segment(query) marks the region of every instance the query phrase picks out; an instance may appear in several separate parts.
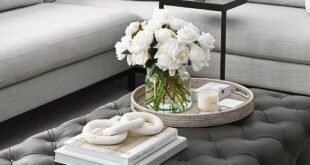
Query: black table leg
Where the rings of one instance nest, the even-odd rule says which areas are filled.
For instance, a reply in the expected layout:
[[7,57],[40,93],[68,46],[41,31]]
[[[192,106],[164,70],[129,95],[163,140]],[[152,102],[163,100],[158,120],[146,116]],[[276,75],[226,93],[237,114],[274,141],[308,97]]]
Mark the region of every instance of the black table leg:
[[159,9],[163,9],[164,7],[164,2],[163,1],[165,0],[159,0]]
[[221,80],[225,80],[225,75],[226,59],[226,11],[222,11],[221,26],[221,49],[220,66],[220,78]]
[[129,69],[128,80],[128,90],[133,91],[135,89],[136,83],[136,70],[135,68],[131,68]]

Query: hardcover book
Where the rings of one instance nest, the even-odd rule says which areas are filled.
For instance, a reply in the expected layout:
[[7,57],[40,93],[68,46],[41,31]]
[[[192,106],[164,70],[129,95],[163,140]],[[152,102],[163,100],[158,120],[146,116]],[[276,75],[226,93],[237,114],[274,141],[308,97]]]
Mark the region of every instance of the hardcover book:
[[[187,147],[187,141],[185,137],[182,137],[178,136],[178,137],[169,143],[162,147],[157,150],[150,155],[144,158],[135,164],[136,165],[158,165],[162,163],[177,153],[181,151]],[[69,165],[112,165],[110,163],[92,156],[89,156],[82,154],[66,150],[65,147],[58,148],[60,149],[55,150],[55,162],[56,162]]]
[[[178,132],[175,128],[168,127],[164,129],[161,133],[151,136],[145,136],[137,135],[129,133],[126,140],[120,144],[114,145],[102,145],[92,144],[86,141],[81,134],[70,139],[64,142],[64,148],[68,151],[73,152],[87,156],[90,156],[96,158],[113,165],[120,165],[118,164],[127,165],[132,165],[136,163],[157,150],[167,144],[176,139]],[[103,131],[99,129],[94,132],[99,134]]]

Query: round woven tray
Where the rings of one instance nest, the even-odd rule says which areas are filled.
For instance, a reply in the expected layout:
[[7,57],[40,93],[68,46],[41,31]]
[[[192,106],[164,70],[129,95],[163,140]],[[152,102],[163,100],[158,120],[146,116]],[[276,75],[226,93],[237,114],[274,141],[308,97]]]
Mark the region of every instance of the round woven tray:
[[149,110],[144,104],[145,98],[145,86],[143,85],[135,89],[131,96],[131,107],[132,111],[145,112],[151,113],[156,115],[161,118],[166,126],[175,127],[206,127],[220,125],[229,123],[237,121],[251,114],[254,108],[253,97],[253,93],[247,88],[241,85],[231,82],[213,79],[199,78],[192,78],[191,84],[192,88],[197,88],[203,85],[208,82],[217,82],[231,85],[233,89],[231,96],[227,97],[235,100],[244,101],[242,104],[234,108],[227,108],[221,107],[221,110],[216,112],[204,112],[200,111],[197,105],[197,102],[193,102],[193,103],[190,109],[186,111],[178,113],[168,113],[166,112]]

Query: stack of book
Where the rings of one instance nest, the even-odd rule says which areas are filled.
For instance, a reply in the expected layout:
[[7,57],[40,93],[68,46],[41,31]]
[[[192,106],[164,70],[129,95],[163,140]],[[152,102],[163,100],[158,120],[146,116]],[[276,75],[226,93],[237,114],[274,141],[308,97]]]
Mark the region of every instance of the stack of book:
[[163,162],[182,150],[187,147],[187,143],[186,138],[178,136],[178,131],[174,128],[169,127],[164,129],[161,133],[151,136],[146,136],[136,135],[129,133],[127,139],[120,144],[114,145],[102,145],[92,144],[88,142],[83,138],[82,134],[76,136],[64,142],[64,146],[56,150],[55,151],[55,161],[59,163],[71,165],[157,165]]

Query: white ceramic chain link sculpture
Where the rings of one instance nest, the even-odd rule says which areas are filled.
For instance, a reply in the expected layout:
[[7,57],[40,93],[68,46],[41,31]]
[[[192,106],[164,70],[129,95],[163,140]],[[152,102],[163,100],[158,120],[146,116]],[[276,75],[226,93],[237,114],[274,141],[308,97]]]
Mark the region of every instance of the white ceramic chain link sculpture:
[[[116,116],[110,119],[94,120],[85,125],[83,129],[82,133],[85,139],[89,142],[94,144],[111,145],[120,143],[124,141],[127,137],[128,132],[130,132],[141,135],[153,135],[161,132],[163,128],[163,124],[161,120],[156,116],[152,114],[143,112],[131,112],[126,114],[121,117],[120,116]],[[93,131],[99,128],[103,128],[103,132],[102,135],[98,135]],[[146,122],[151,123],[146,125]]]

